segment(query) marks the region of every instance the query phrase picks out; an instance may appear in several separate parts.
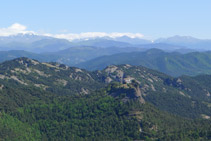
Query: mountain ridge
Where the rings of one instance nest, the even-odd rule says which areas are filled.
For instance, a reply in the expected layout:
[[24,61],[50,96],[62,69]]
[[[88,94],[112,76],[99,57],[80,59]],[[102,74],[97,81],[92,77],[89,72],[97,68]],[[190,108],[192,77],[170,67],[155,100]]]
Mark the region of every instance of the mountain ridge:
[[[210,50],[211,40],[206,39],[208,40],[199,39],[187,36],[175,36],[167,38],[163,38],[152,41],[151,40],[147,40],[140,38],[132,38],[128,36],[125,36],[113,38],[100,37],[98,38],[92,38],[88,40],[73,41],[71,42],[65,39],[58,38],[40,35],[28,34],[19,34],[17,35],[5,37],[0,37],[0,50],[4,50],[4,51],[8,50],[17,49],[21,50],[32,51],[36,53],[51,52],[59,51],[63,49],[66,49],[72,47],[88,46],[105,47],[142,47],[147,46],[151,48],[156,47],[160,48],[159,47],[159,46],[155,44],[169,44],[170,47],[175,47],[183,49],[188,49],[192,50],[203,51]],[[173,51],[176,49],[174,48],[164,48],[162,49],[169,51],[167,50]]]
[[211,53],[210,51],[206,52],[195,52],[184,54],[182,54],[175,52],[168,53],[161,50],[156,49],[152,49],[144,52],[140,52],[122,53],[117,54],[108,56],[104,56],[76,65],[77,66],[83,68],[85,68],[89,70],[102,69],[109,65],[125,64],[138,65],[142,65],[149,68],[154,69],[173,76],[188,75],[206,74],[210,74],[211,62],[210,63],[211,57]]
[[175,78],[157,71],[138,66],[132,66],[127,64],[108,66],[105,70],[91,72],[85,70],[56,63],[45,63],[23,57],[9,61],[4,62],[0,64],[0,111],[0,137],[3,139],[14,140],[18,138],[22,140],[28,139],[31,140],[60,140],[64,139],[71,140],[90,140],[94,139],[123,140],[145,140],[149,139],[166,140],[176,139],[180,140],[189,139],[195,139],[210,140],[210,96],[211,88],[210,83],[203,83],[205,77],[207,82],[211,81],[211,76],[185,77]]
[[[193,101],[202,100],[197,103],[195,108],[192,107],[193,111],[201,107],[196,107],[200,105],[206,109],[204,114],[208,113],[206,104],[203,104],[202,101],[210,103],[208,94],[210,93],[209,85],[206,86],[201,82],[197,79],[190,77],[183,78],[183,77],[178,78],[174,78],[159,72],[144,67],[127,65],[123,65],[109,66],[102,71],[98,71],[90,72],[85,70],[56,63],[41,63],[35,60],[30,59],[23,57],[25,58],[20,58],[10,61],[5,62],[0,64],[0,78],[4,86],[4,82],[12,83],[28,87],[40,88],[42,90],[50,93],[53,92],[64,95],[79,94],[87,94],[91,93],[96,90],[105,87],[109,84],[115,83],[123,88],[131,88],[131,90],[135,90],[134,94],[138,96],[142,102],[145,100],[152,103],[157,104],[161,109],[166,110],[170,112],[174,112],[179,113],[176,111],[172,111],[166,107],[162,107],[162,103],[158,101],[163,99],[161,98],[167,97],[172,98],[167,95],[166,91],[168,91],[169,95],[179,99],[183,99],[184,104],[188,107],[191,108],[191,98],[195,99]],[[198,81],[202,85],[196,90],[192,91],[191,85],[188,84],[192,81],[193,85],[198,85]],[[170,103],[164,99],[164,103],[168,103],[171,108],[177,101],[173,101]],[[201,115],[196,113],[197,116],[193,116],[192,113],[189,115],[185,113],[180,113],[191,118],[191,116],[196,117]],[[202,95],[198,95],[193,92],[200,91]],[[151,99],[157,95],[161,95],[156,99]],[[175,109],[182,104],[174,106]],[[187,105],[188,102],[190,105]],[[13,83],[16,82],[17,84]]]

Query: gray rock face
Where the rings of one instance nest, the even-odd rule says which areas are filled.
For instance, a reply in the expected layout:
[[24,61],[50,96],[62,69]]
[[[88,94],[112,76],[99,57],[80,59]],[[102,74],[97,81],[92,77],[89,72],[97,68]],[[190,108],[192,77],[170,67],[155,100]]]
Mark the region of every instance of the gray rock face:
[[135,89],[136,93],[136,97],[137,95],[139,102],[140,100],[140,103],[144,104],[145,102],[144,98],[142,97],[142,93],[139,87],[139,84]]
[[119,68],[115,66],[110,66],[106,68],[105,71],[105,72],[109,74],[109,73],[113,73]]
[[108,77],[105,79],[105,83],[108,84],[113,81],[110,77]]

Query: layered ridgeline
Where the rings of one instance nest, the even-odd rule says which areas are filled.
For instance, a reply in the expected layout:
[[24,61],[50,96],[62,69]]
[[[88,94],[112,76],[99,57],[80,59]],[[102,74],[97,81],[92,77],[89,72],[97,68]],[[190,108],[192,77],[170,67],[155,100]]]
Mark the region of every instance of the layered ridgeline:
[[196,52],[184,54],[182,54],[175,52],[170,53],[157,49],[152,49],[142,52],[121,53],[112,55],[99,57],[76,65],[78,67],[84,68],[90,70],[101,70],[110,65],[129,64],[139,66],[139,65],[154,69],[172,76],[189,75],[210,74],[211,74],[211,53],[210,51],[206,52]]
[[[34,53],[22,50],[16,50],[4,51],[0,51],[0,62],[7,61],[5,60],[10,60],[21,57],[25,57],[38,60],[42,62],[56,62],[68,65],[69,66],[73,66],[79,63],[83,62],[102,56],[107,55],[111,55],[119,53],[126,52],[143,51],[147,49],[141,48],[129,47],[125,48],[113,47],[109,47],[105,48],[88,46],[82,46],[80,47],[73,47],[59,51],[54,52],[42,53]],[[36,49],[39,50],[39,48]]]
[[171,51],[181,49],[184,51],[184,49],[190,50],[203,51],[210,50],[211,42],[211,40],[207,39],[198,39],[193,37],[187,36],[175,36],[167,38],[161,38],[153,41],[140,38],[132,38],[128,36],[116,37],[112,38],[107,36],[103,37],[90,37],[72,40],[70,41],[64,39],[60,39],[47,36],[44,36],[32,34],[16,34],[18,35],[6,36],[0,36],[0,50],[3,51],[13,50],[15,49],[22,50],[39,53],[48,52],[53,52],[58,51],[72,47],[92,46],[105,48],[108,47],[130,47],[153,48],[162,49],[167,51]]
[[129,64],[138,66],[141,65],[149,68],[154,69],[172,76],[188,75],[211,74],[211,52],[197,52],[182,54],[175,52],[165,52],[161,50],[155,49],[151,49],[146,51],[146,49],[142,48],[131,48],[133,47],[126,48],[110,47],[106,48],[92,47],[74,47],[61,51],[53,53],[46,53],[40,54],[32,53],[24,51],[4,51],[0,52],[0,62],[13,59],[20,57],[25,57],[34,59],[38,60],[42,62],[56,62],[70,66],[74,66],[82,68],[89,70],[101,70],[110,65]]
[[56,63],[41,63],[37,61],[26,58],[21,58],[5,62],[0,65],[0,138],[4,140],[84,140],[94,140],[135,140],[139,139],[182,140],[193,140],[195,139],[210,140],[210,119],[211,113],[210,106],[211,102],[210,98],[211,86],[211,77],[205,75],[194,77],[186,77],[174,78],[159,72],[142,67],[128,65],[110,66],[101,71],[90,72],[82,69],[70,67]]

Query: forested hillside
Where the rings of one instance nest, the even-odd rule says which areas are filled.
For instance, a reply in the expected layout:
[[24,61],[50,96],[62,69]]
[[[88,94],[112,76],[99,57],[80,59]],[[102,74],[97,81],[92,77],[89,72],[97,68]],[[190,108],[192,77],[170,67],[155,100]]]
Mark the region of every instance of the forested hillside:
[[204,82],[209,82],[211,77],[202,75],[195,77],[183,76],[185,77],[175,78],[153,70],[142,67],[127,65],[110,66],[101,71],[96,71],[92,72],[81,69],[55,63],[41,63],[35,60],[24,58],[19,58],[14,60],[5,62],[0,65],[0,139],[5,140],[148,140],[211,140],[210,85]]

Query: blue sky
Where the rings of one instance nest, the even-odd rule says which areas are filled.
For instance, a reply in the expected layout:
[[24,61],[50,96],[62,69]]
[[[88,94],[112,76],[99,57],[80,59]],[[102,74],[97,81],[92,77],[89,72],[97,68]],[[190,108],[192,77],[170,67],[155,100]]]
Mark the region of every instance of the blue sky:
[[176,35],[187,35],[202,38],[211,38],[211,0],[33,0],[7,0],[1,1],[0,10],[0,16],[1,20],[0,24],[0,28],[6,28],[15,23],[18,23],[27,27],[27,30],[43,33],[58,34],[74,33],[91,32],[104,32],[109,33],[113,32],[128,33],[139,33],[144,35],[144,38],[153,39],[160,37],[166,37]]

